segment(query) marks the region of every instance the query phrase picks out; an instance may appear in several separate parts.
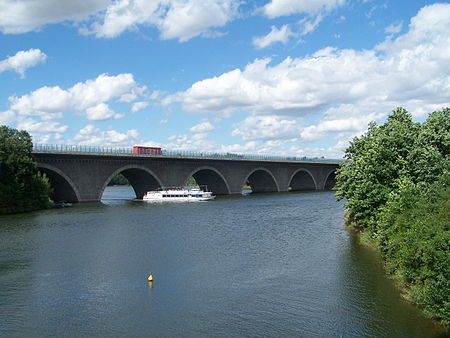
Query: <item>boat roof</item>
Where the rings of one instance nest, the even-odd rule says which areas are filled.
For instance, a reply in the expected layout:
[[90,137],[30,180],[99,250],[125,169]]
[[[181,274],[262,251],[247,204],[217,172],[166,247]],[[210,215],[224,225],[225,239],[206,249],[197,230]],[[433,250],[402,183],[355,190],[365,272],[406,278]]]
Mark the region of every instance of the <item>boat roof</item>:
[[[153,190],[154,191],[207,191],[207,186],[177,186],[175,187],[161,187],[157,189]],[[204,187],[204,189],[201,188]]]

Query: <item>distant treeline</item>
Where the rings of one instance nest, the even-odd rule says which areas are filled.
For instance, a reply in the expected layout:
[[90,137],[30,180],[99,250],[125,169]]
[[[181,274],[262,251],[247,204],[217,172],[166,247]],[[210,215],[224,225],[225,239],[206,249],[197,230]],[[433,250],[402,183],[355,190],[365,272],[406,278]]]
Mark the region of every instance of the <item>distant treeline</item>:
[[[112,178],[108,185],[110,186],[119,185],[130,185],[129,181],[128,181],[124,175],[119,173],[120,174],[118,174]],[[188,178],[185,184],[188,186],[197,186],[197,183],[193,177],[192,176]]]
[[130,185],[129,181],[123,175],[119,173],[120,174],[118,174],[112,178],[108,185],[110,186],[119,185]]
[[354,138],[346,152],[346,161],[338,170],[336,187],[338,199],[347,199],[345,206],[348,210],[348,224],[374,243],[382,253],[387,272],[402,282],[410,300],[422,306],[425,312],[434,317],[443,320],[447,325],[450,321],[450,137],[450,108],[432,112],[424,123],[414,123],[411,116],[404,108],[397,108],[388,118],[386,123],[380,126],[373,122],[369,126],[367,133],[360,137]]

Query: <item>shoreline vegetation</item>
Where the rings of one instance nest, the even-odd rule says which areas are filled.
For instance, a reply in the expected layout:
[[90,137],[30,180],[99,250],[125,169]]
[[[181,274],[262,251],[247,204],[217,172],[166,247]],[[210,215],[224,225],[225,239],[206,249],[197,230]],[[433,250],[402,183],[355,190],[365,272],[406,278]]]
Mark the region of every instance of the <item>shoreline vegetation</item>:
[[47,177],[38,171],[35,160],[32,155],[32,145],[31,136],[25,131],[21,131],[5,126],[0,126],[0,214],[9,214],[26,212],[48,208],[51,203],[49,199],[51,192],[51,188]]
[[413,123],[411,114],[402,108],[396,108],[384,124],[380,126],[373,122],[369,126],[367,133],[353,139],[345,154],[346,162],[338,169],[335,188],[338,199],[346,199],[345,206],[347,210],[345,217],[346,228],[356,233],[360,243],[373,247],[380,252],[386,273],[397,282],[403,297],[420,307],[426,315],[438,321],[448,329],[450,322],[450,142],[450,108],[445,108],[431,113],[424,123]]

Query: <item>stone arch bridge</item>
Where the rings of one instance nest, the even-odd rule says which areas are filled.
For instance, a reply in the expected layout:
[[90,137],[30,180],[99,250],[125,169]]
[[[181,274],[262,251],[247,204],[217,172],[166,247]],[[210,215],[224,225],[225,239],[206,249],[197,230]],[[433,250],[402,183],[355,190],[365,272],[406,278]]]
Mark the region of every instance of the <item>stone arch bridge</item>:
[[199,185],[207,185],[209,190],[218,195],[241,194],[243,185],[248,182],[254,192],[285,192],[289,190],[328,190],[334,185],[335,171],[339,165],[339,161],[283,161],[255,160],[228,158],[219,159],[169,156],[154,156],[123,154],[56,153],[33,151],[39,170],[47,175],[53,188],[53,200],[57,201],[80,202],[91,202],[100,200],[105,188],[113,177],[120,173],[126,177],[132,186],[138,199],[142,198],[145,192],[161,187],[183,186],[188,178],[193,176]]

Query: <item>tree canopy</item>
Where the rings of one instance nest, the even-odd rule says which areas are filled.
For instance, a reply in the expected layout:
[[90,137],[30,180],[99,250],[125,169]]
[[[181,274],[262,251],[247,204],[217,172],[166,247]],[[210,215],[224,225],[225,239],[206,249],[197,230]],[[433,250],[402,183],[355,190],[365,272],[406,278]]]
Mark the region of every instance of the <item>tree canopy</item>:
[[40,209],[45,208],[48,203],[50,191],[50,186],[46,177],[40,174],[36,166],[36,162],[32,156],[32,143],[31,136],[25,131],[20,131],[4,126],[0,126],[0,213],[14,213]]
[[340,167],[336,176],[337,199],[346,199],[345,206],[348,210],[349,224],[357,230],[367,233],[381,251],[386,264],[387,271],[403,280],[412,300],[423,305],[426,312],[445,321],[450,321],[450,246],[450,108],[445,108],[431,113],[424,123],[414,123],[411,116],[404,108],[396,108],[382,126],[372,122],[364,135],[354,138],[345,154],[347,161]]

